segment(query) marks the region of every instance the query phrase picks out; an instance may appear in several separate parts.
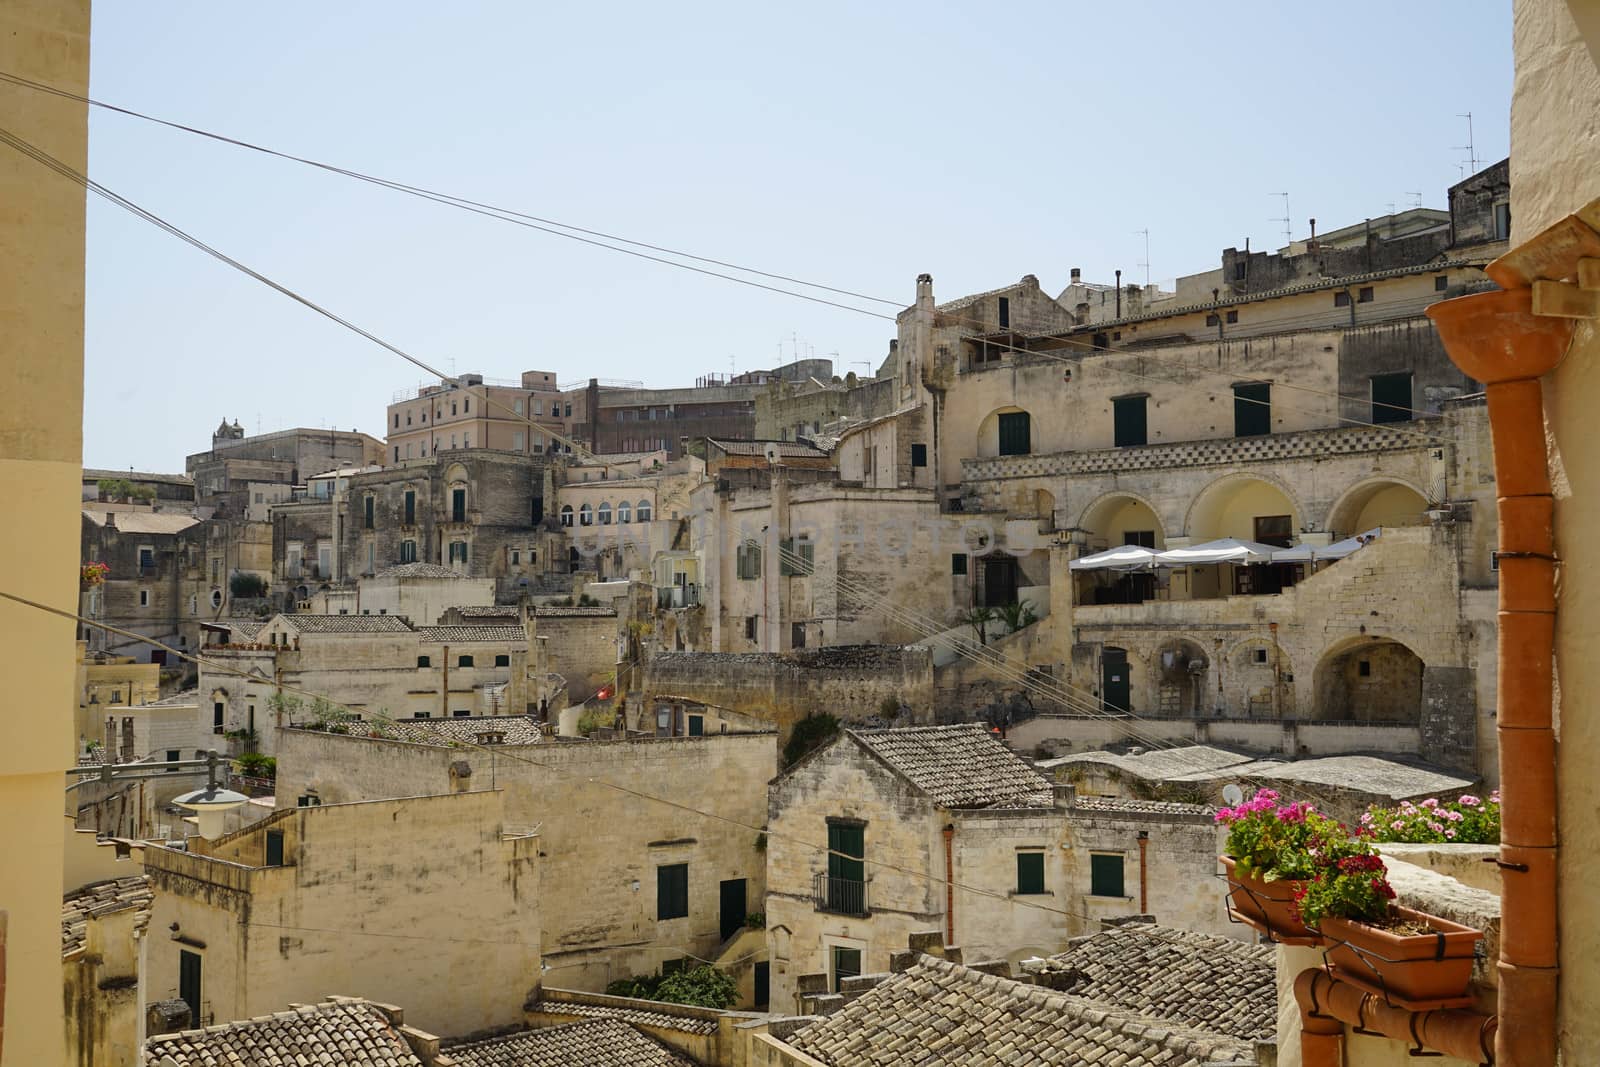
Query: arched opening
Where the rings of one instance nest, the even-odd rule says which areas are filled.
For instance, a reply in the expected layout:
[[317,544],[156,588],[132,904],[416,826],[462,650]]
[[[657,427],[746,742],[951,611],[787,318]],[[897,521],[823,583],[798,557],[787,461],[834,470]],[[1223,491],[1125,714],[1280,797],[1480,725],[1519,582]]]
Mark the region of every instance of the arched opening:
[[1224,675],[1228,691],[1217,699],[1219,713],[1242,718],[1277,720],[1295,718],[1295,704],[1292,663],[1282,647],[1266,632],[1234,644],[1227,654]]
[[571,528],[574,523],[574,512],[571,504],[564,504],[560,510],[560,522],[563,527]]
[[641,523],[648,523],[652,521],[652,504],[647,500],[641,499],[637,504],[635,510],[637,521]]
[[[1087,508],[1078,522],[1078,534],[1083,539],[1085,555],[1129,545],[1161,550],[1166,548],[1166,540],[1160,519],[1148,502],[1128,494],[1111,494],[1101,498]],[[1075,602],[1081,604],[1141,603],[1154,598],[1157,586],[1164,580],[1160,574],[1152,571],[1084,570],[1074,572]]]
[[1283,547],[1291,545],[1300,528],[1301,518],[1298,508],[1285,490],[1272,482],[1254,476],[1229,476],[1211,484],[1198,496],[1189,509],[1186,531],[1192,542],[1197,544],[1223,538],[1233,538]]
[[1157,654],[1157,712],[1164,717],[1195,717],[1204,713],[1204,703],[1208,695],[1207,684],[1210,665],[1209,659],[1200,644],[1184,639],[1175,639],[1164,644]]
[[588,503],[583,503],[579,510],[579,524],[586,527],[593,525],[593,509],[592,505]]
[[612,522],[612,508],[609,502],[603,502],[599,505],[598,512],[598,521],[600,525],[610,525]]
[[632,520],[632,509],[630,503],[626,501],[621,501],[617,507],[617,520],[619,524],[630,524]]
[[1325,654],[1315,673],[1316,717],[1322,719],[1363,722],[1416,723],[1420,721],[1423,661],[1405,645],[1387,638],[1363,638],[1336,647]]
[[997,409],[984,418],[980,424],[977,445],[977,456],[982,457],[1028,455],[1033,453],[1031,417],[1027,411],[1015,406]]
[[1045,489],[1036,489],[1033,494],[1034,514],[1039,521],[1039,532],[1047,533],[1057,529],[1057,522],[1055,512],[1056,504],[1054,495]]
[[1328,515],[1327,528],[1332,540],[1340,540],[1380,527],[1425,525],[1428,503],[1425,497],[1410,485],[1390,480],[1376,479],[1355,487],[1344,494]]

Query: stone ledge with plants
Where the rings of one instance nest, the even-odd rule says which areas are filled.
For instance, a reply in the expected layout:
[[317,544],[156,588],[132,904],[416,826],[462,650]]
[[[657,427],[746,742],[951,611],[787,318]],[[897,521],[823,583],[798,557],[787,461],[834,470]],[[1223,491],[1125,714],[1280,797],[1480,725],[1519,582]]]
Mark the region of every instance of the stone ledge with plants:
[[1280,804],[1277,792],[1263,788],[1238,805],[1219,809],[1215,819],[1229,830],[1222,862],[1227,872],[1230,916],[1282,943],[1323,946],[1328,967],[1339,977],[1402,1007],[1415,1009],[1465,1004],[1482,931],[1399,904],[1384,861],[1375,848],[1380,834],[1426,833],[1448,842],[1469,833],[1476,838],[1498,837],[1498,797],[1486,802],[1469,795],[1447,805],[1436,801],[1368,811],[1354,831],[1306,803]]

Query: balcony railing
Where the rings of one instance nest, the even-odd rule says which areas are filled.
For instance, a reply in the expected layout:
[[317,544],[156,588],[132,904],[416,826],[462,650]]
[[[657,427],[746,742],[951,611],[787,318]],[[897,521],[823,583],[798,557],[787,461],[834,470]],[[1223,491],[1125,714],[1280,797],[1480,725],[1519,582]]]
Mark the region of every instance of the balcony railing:
[[696,584],[691,583],[685,586],[667,586],[657,587],[657,599],[658,607],[663,609],[692,607],[699,604],[699,590]]
[[814,901],[816,910],[854,916],[865,916],[869,914],[868,883],[862,880],[831,877],[825,871],[816,875],[814,881]]

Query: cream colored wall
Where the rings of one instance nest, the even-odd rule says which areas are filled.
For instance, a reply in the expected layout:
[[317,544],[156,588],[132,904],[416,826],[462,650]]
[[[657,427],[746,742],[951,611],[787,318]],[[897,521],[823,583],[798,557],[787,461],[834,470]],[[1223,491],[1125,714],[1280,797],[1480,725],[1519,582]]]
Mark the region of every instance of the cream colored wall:
[[495,583],[493,578],[389,578],[375,577],[359,579],[360,612],[371,614],[386,614],[403,616],[416,626],[434,626],[447,608],[462,606],[493,606]]
[[321,999],[331,989],[405,1007],[408,1022],[447,1038],[521,1021],[523,1002],[540,980],[538,837],[504,838],[503,793],[484,792],[294,810],[266,825],[285,831],[285,867],[257,868],[265,825],[212,849],[237,855],[243,863],[166,851],[146,856],[157,892],[152,912],[147,985],[150,1000],[177,996],[178,962],[181,939],[203,943],[203,997],[215,1022],[252,1017]]
[[1264,516],[1291,515],[1291,532],[1298,536],[1302,519],[1297,508],[1282,489],[1271,483],[1255,477],[1242,477],[1235,479],[1224,479],[1205,492],[1191,504],[1186,531],[1192,542],[1199,543],[1227,537],[1255,541],[1255,519]]
[[98,841],[94,831],[76,829],[72,818],[63,818],[64,838],[64,864],[63,893],[69,893],[93,882],[130,876],[142,873],[142,849],[135,848],[119,859],[117,845]]
[[[1066,849],[1072,835],[1064,811],[1039,811],[956,812],[948,820],[956,829],[951,845],[955,872],[955,943],[962,948],[964,960],[971,962],[1004,958],[1014,963],[1024,958],[1060,952],[1079,924],[1067,912],[1075,911],[1076,881],[1071,855]],[[1017,895],[1017,853],[1043,850],[1046,895]]]
[[[1593,413],[1600,400],[1600,331],[1591,320],[1580,323],[1565,361],[1546,379],[1545,400],[1555,496],[1556,555],[1560,558],[1556,650],[1559,743],[1557,772],[1561,847],[1558,870],[1561,979],[1559,989],[1561,1045],[1568,1062],[1582,1062],[1600,1048],[1600,965],[1600,913],[1588,903],[1592,886],[1600,880],[1600,785],[1594,772],[1600,747],[1600,721],[1589,712],[1600,683],[1596,638],[1600,631],[1600,560],[1595,551],[1595,531],[1600,528],[1600,499],[1591,489],[1600,483],[1600,449],[1593,432]],[[1517,0],[1514,10],[1516,76],[1512,110],[1511,146],[1513,246],[1600,197],[1600,14],[1594,4],[1560,0]]]
[[[81,518],[85,202],[83,190],[15,152],[0,160],[0,201],[8,206],[0,223],[0,320],[5,322],[0,384],[13,400],[0,414],[0,480],[14,506],[0,529],[0,558],[29,561],[9,572],[6,591],[69,612],[76,611]],[[61,1062],[64,1053],[59,921],[62,887],[62,771],[73,763],[72,710],[76,705],[74,624],[17,603],[0,602],[0,630],[12,659],[28,669],[9,672],[0,693],[0,836],[9,856],[28,860],[0,863],[0,909],[6,916],[3,1067],[34,1067]],[[90,3],[86,0],[18,0],[0,7],[0,69],[80,94],[88,92]],[[9,130],[81,171],[88,170],[86,106],[12,85],[0,91]]]
[[127,662],[123,663],[84,663],[78,668],[83,678],[75,724],[75,740],[103,740],[103,726],[106,709],[111,704],[146,704],[160,699],[159,664]]

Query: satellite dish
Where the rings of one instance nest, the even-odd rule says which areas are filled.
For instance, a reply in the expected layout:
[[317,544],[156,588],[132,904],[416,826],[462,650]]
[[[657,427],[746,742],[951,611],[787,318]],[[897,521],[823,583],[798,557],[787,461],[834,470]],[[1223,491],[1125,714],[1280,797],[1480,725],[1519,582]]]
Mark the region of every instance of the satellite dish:
[[1231,783],[1223,788],[1222,793],[1223,799],[1231,806],[1236,806],[1243,802],[1244,798],[1243,792],[1239,785]]

